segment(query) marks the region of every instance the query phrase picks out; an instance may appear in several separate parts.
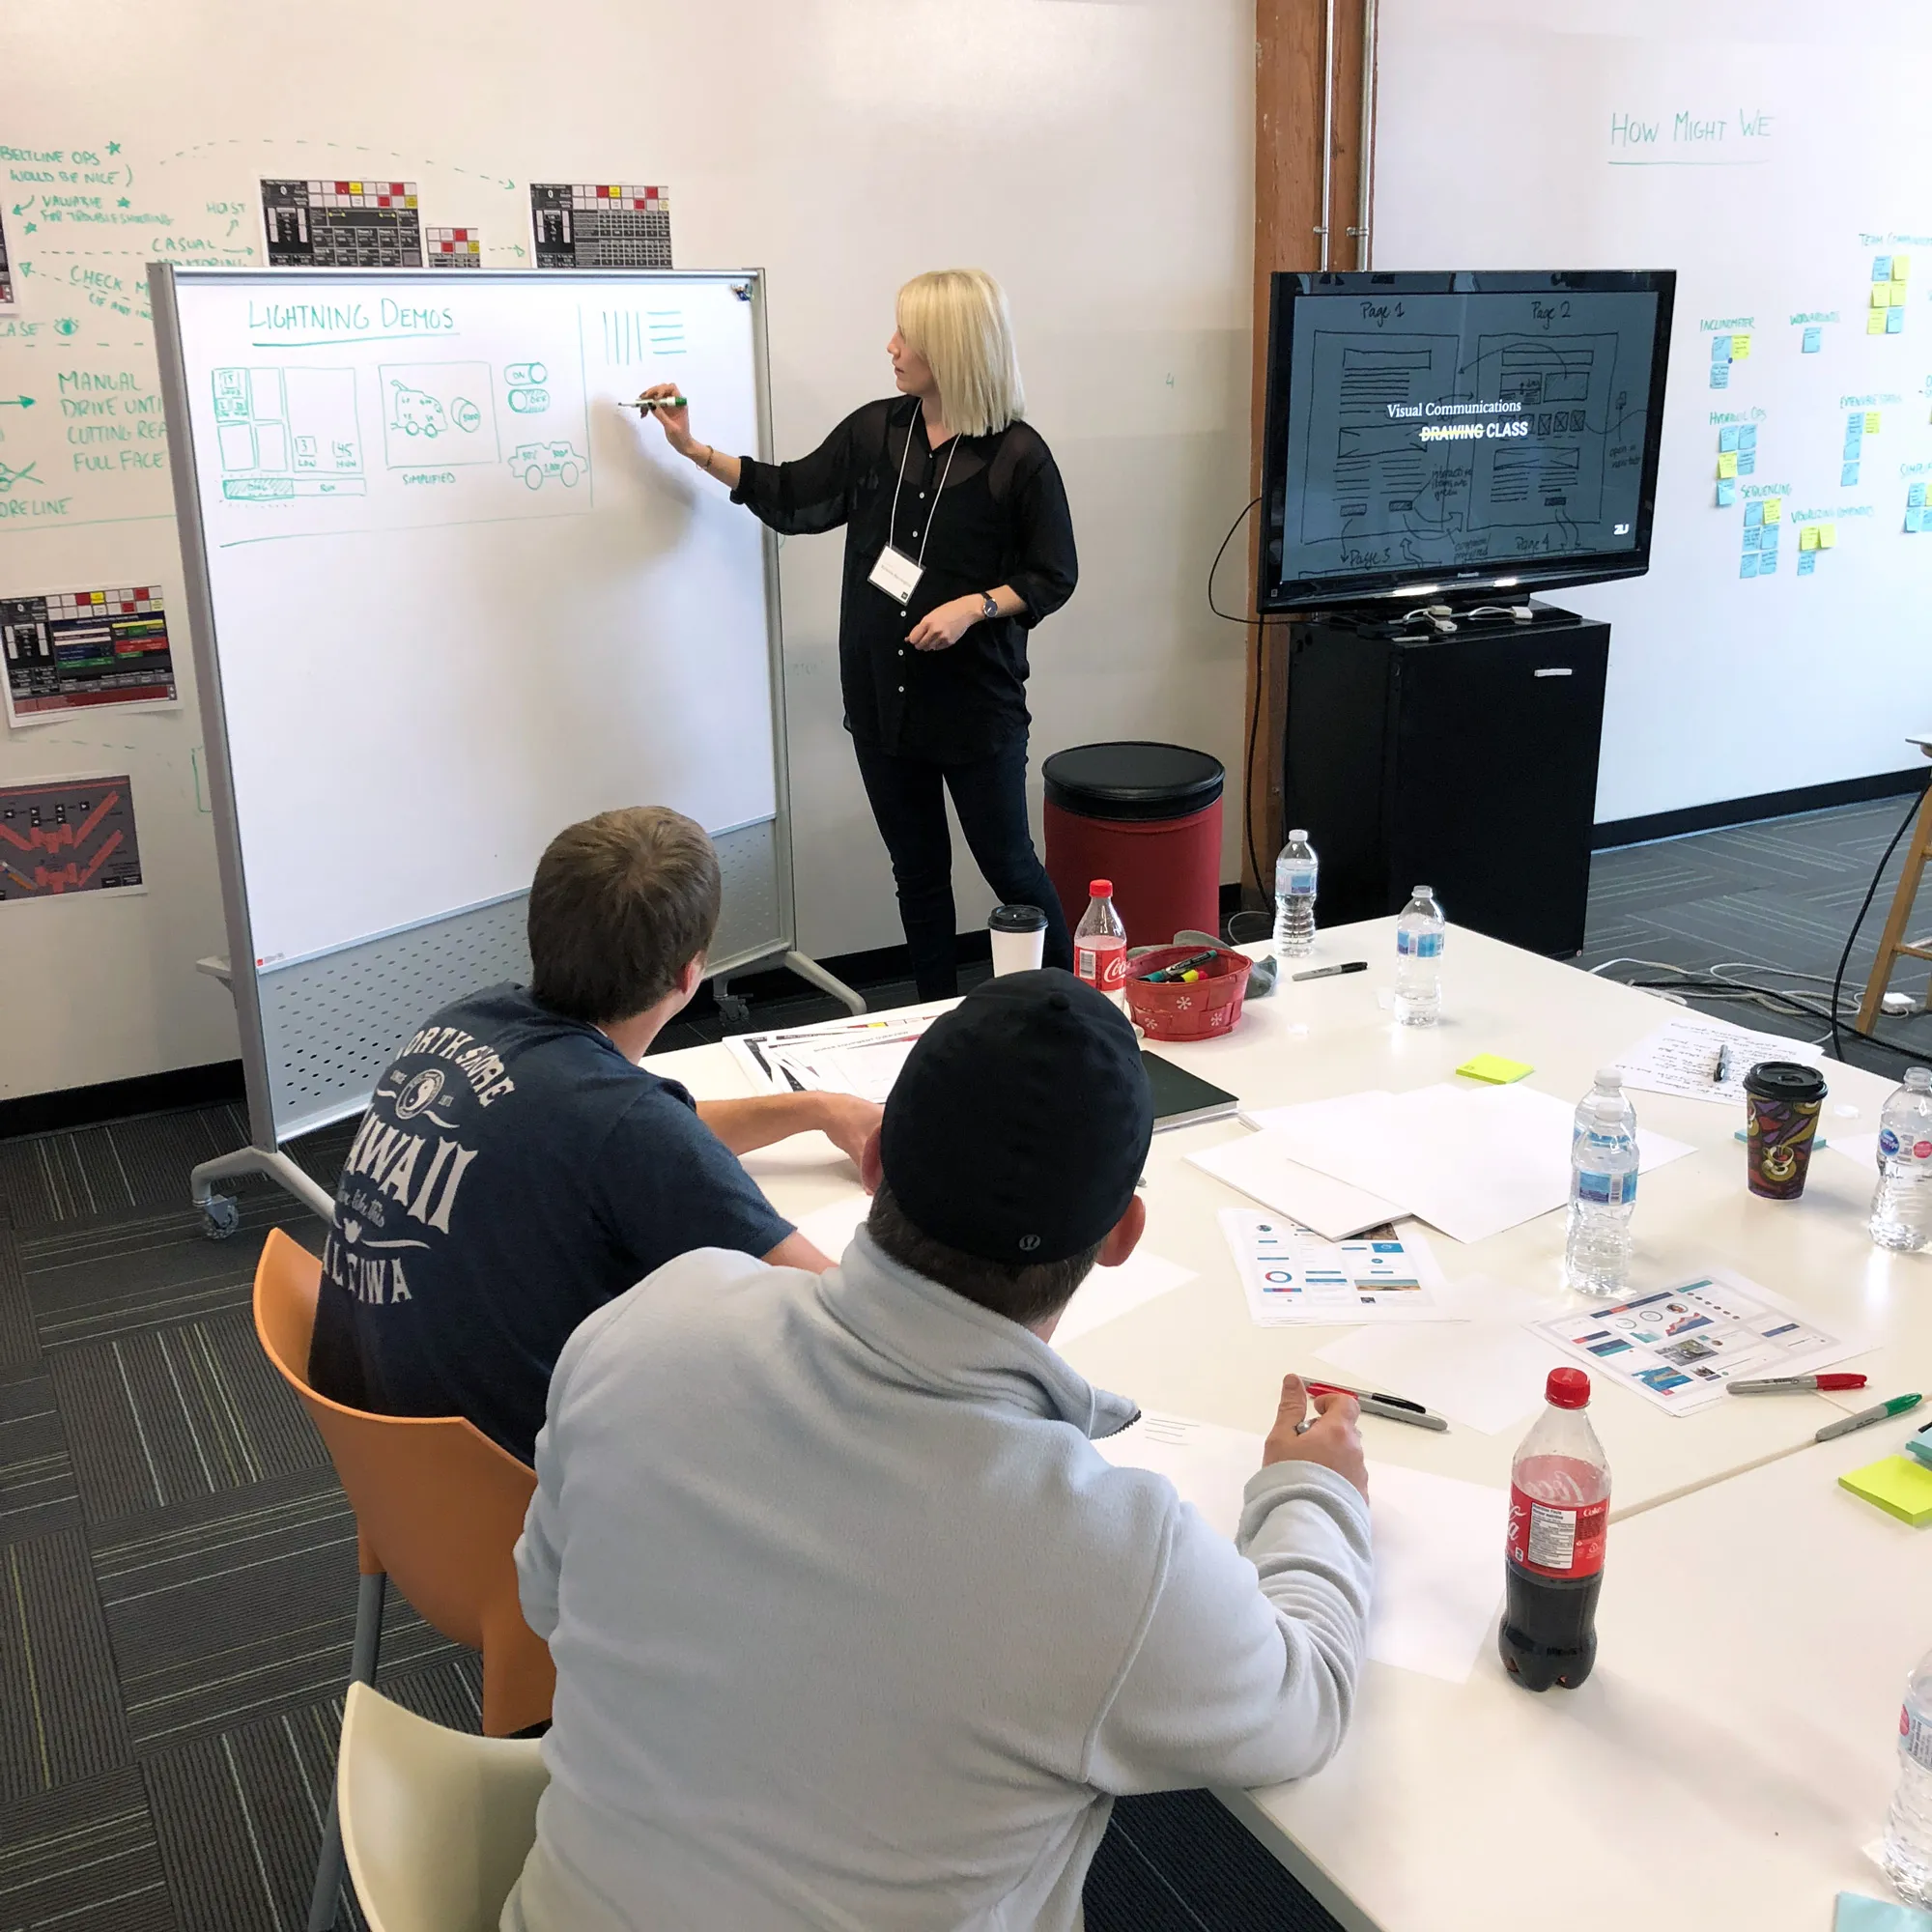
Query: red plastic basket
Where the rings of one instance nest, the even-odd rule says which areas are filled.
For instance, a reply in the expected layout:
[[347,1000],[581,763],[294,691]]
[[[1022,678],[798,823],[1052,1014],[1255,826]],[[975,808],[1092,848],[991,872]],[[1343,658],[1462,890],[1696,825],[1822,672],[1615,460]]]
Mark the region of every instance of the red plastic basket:
[[1224,949],[1200,966],[1201,978],[1195,981],[1149,983],[1145,976],[1203,952],[1202,947],[1181,945],[1155,948],[1130,961],[1124,985],[1131,1019],[1150,1038],[1182,1040],[1219,1037],[1231,1031],[1239,1021],[1251,961],[1241,953]]

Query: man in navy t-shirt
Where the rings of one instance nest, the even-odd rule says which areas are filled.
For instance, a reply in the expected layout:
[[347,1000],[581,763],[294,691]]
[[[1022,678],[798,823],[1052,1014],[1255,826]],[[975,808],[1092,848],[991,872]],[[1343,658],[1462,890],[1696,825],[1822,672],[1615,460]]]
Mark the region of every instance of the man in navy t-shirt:
[[642,808],[605,813],[562,832],[541,858],[528,903],[531,986],[500,985],[454,1004],[425,1021],[382,1078],[342,1170],[309,1362],[311,1383],[327,1398],[378,1414],[462,1415],[522,1461],[531,1463],[555,1356],[579,1321],[669,1260],[696,1248],[731,1248],[780,1264],[823,1269],[833,1264],[774,1210],[735,1156],[802,1131],[821,1130],[854,1159],[881,1117],[878,1107],[845,1095],[804,1094],[704,1104],[638,1065],[659,1031],[696,993],[720,910],[718,860],[700,827],[671,810]]

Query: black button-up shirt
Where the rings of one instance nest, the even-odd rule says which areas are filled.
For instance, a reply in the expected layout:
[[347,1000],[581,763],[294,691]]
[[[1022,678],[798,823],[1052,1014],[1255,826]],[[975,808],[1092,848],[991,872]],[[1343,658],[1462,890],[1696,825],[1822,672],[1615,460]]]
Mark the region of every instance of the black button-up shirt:
[[[958,437],[933,450],[928,444],[916,397],[868,403],[839,424],[814,453],[795,462],[771,466],[746,457],[733,497],[781,533],[816,533],[846,526],[839,637],[841,688],[847,727],[860,742],[894,754],[954,764],[993,755],[1026,731],[1027,629],[1066,602],[1078,577],[1073,534],[1062,478],[1042,438],[1022,420],[986,437]],[[923,614],[955,598],[983,592],[1009,584],[1026,604],[1018,617],[977,621],[950,649],[920,651],[905,640]],[[923,559],[923,573],[907,606],[870,582],[869,576],[888,538],[905,556]]]

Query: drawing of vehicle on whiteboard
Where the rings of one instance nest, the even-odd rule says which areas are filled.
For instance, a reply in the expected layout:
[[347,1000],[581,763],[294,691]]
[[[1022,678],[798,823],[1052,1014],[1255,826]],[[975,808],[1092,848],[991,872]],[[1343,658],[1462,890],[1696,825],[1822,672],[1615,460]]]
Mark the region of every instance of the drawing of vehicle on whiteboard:
[[399,381],[392,381],[391,427],[412,436],[437,437],[449,429],[448,417],[441,403],[426,391],[414,388]]
[[547,480],[554,478],[566,488],[575,488],[587,470],[587,459],[567,440],[526,442],[516,447],[509,458],[509,469],[532,491],[542,488]]
[[452,361],[381,364],[380,378],[386,462],[391,469],[419,469],[425,466],[494,465],[500,459],[489,364]]

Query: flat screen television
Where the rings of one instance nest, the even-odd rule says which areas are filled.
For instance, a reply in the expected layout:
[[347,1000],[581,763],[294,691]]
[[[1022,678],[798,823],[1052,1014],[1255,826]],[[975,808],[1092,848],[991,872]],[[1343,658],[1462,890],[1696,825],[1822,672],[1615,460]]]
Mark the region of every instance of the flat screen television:
[[1272,277],[1264,456],[1261,610],[1271,612],[1505,597],[1645,573],[1649,558],[1675,275],[1665,271],[1277,273]]

